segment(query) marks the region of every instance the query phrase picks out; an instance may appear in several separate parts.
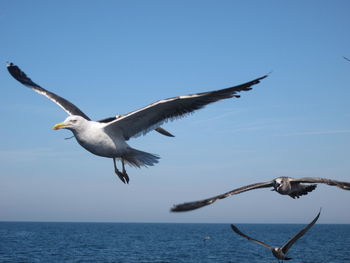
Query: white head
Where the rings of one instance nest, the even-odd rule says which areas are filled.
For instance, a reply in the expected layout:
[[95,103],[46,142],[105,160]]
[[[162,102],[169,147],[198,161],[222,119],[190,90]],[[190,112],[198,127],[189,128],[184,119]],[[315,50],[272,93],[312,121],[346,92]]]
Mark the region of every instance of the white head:
[[279,185],[282,184],[283,180],[284,179],[280,177],[278,178],[277,178],[273,181],[277,182],[275,183]]
[[278,190],[283,184],[283,177],[278,177],[277,179],[276,177],[273,181],[273,186],[276,191],[278,191]]
[[76,115],[72,115],[68,117],[63,122],[55,124],[53,127],[54,130],[64,129],[68,129],[74,131],[81,129],[87,121],[87,120],[80,116]]

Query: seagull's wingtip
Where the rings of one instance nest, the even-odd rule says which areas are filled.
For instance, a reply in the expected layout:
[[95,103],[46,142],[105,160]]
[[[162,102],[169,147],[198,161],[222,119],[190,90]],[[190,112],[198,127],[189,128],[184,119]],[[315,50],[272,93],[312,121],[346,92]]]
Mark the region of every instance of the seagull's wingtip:
[[179,212],[179,210],[178,210],[176,205],[174,205],[170,210],[170,212]]
[[255,80],[259,83],[261,80],[262,80],[266,78],[270,75],[271,72],[268,73],[262,76]]
[[11,66],[15,66],[14,65],[12,62],[8,62],[7,60],[6,65],[7,68]]
[[192,210],[192,209],[187,208],[189,207],[183,206],[186,204],[184,203],[185,204],[175,205],[169,210],[172,212],[184,212]]

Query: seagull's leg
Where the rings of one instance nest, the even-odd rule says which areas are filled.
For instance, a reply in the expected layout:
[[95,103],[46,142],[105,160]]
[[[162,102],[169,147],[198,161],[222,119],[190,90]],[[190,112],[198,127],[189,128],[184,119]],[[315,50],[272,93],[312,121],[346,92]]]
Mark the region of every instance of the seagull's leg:
[[116,165],[116,158],[113,157],[113,161],[115,172],[116,174],[119,178],[124,184],[128,183],[129,179],[128,176],[126,181],[124,174],[118,170],[117,166]]
[[125,162],[123,158],[121,159],[122,165],[122,171],[124,178],[126,181],[126,183],[129,183],[129,177],[127,173],[126,172],[125,166]]

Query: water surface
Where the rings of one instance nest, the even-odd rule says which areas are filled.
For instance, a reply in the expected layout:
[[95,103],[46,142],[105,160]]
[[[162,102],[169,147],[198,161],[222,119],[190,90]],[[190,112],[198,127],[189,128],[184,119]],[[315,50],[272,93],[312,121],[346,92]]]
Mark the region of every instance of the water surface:
[[[0,222],[0,262],[90,262],[141,263],[204,263],[214,262],[237,263],[262,263],[277,262],[270,251],[235,234],[230,228],[229,224],[195,224],[139,223],[46,223],[24,222]],[[289,250],[288,255],[293,258],[293,262],[313,263],[317,262],[338,263],[350,263],[350,225],[328,225],[316,224]],[[292,236],[304,226],[296,224],[238,224],[237,226],[245,233],[270,244],[274,246],[281,246]],[[210,236],[208,240],[203,239]]]

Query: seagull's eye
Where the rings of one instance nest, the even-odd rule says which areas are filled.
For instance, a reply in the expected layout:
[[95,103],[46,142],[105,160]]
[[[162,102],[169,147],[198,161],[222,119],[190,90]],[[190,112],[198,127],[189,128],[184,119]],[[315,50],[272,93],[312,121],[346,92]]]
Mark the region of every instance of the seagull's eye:
[[70,121],[73,123],[73,124],[77,122],[77,121],[78,120],[74,119]]

